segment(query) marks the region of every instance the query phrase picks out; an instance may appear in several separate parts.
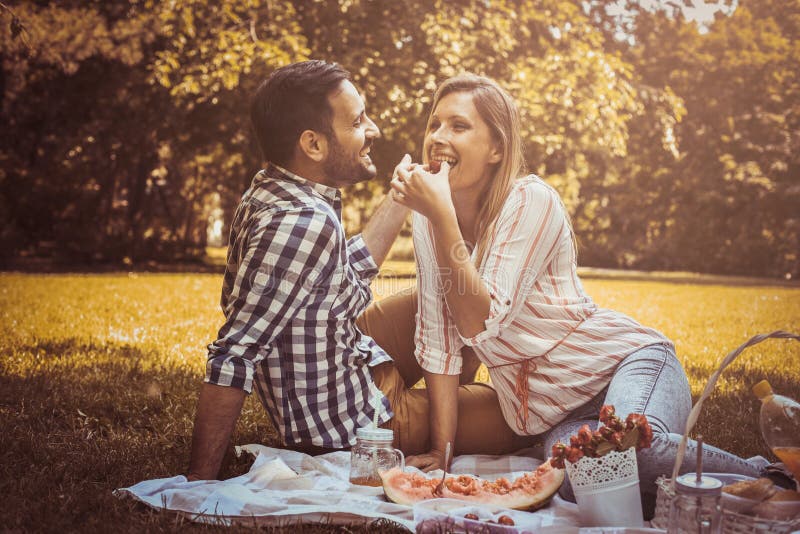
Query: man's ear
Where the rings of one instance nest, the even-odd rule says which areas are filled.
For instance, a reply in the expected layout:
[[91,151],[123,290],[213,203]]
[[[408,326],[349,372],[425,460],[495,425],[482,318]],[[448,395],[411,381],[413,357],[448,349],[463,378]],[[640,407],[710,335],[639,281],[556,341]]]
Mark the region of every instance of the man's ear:
[[328,141],[326,137],[312,130],[304,130],[300,135],[298,142],[298,147],[306,157],[318,163],[322,161],[327,157],[328,149]]

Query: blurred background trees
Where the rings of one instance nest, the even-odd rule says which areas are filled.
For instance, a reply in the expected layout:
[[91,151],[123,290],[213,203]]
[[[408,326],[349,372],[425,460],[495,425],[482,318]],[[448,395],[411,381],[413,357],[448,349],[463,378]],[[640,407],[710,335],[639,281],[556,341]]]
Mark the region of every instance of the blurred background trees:
[[385,190],[392,167],[406,151],[417,159],[433,89],[447,76],[466,70],[494,77],[512,93],[521,105],[528,166],[560,190],[572,215],[584,265],[797,277],[800,273],[800,131],[799,126],[800,0],[743,0],[721,12],[706,29],[684,18],[682,8],[703,2],[666,3],[658,10],[632,2],[557,0],[340,0],[336,1],[234,0],[64,0],[6,2],[0,12],[0,122],[0,243],[7,257],[45,255],[77,263],[191,259],[201,257],[209,240],[225,242],[226,222],[259,164],[249,133],[247,101],[254,87],[276,66],[312,57],[337,61],[350,70],[384,136],[373,149],[380,179],[347,190],[345,217],[348,229],[357,232]]

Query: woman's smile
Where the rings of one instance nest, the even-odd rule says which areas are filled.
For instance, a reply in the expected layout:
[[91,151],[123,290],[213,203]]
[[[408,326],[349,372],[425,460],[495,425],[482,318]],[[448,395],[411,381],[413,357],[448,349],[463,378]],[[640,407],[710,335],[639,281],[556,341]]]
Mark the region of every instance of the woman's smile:
[[423,152],[426,162],[448,163],[452,167],[449,175],[452,191],[472,189],[483,190],[485,183],[492,176],[492,168],[498,160],[498,152],[489,127],[480,115],[469,92],[455,92],[446,95],[438,102],[434,111],[430,117],[424,143]]

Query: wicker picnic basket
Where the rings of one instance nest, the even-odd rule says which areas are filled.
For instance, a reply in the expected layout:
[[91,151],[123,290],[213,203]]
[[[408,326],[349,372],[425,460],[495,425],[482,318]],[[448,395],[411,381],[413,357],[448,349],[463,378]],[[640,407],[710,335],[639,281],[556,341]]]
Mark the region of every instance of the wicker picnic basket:
[[[712,392],[721,373],[733,360],[747,348],[770,338],[779,338],[800,340],[800,335],[782,331],[776,331],[771,333],[756,335],[726,356],[715,373],[710,378],[702,394],[690,412],[687,421],[685,433],[679,448],[671,478],[660,477],[657,482],[658,490],[655,514],[651,522],[652,526],[658,528],[667,528],[669,520],[670,507],[675,494],[673,481],[678,475],[686,451],[687,439],[699,416],[703,403]],[[728,510],[723,509],[723,520],[722,529],[724,534],[764,533],[775,533],[779,534],[788,533],[800,530],[800,517],[788,520],[775,520],[741,514]]]

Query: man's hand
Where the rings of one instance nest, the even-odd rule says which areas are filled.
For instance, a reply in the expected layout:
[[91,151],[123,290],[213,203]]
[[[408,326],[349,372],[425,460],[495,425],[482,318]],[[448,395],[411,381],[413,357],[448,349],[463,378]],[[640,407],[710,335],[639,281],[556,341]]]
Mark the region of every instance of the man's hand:
[[424,472],[428,472],[444,468],[445,458],[444,451],[432,450],[427,453],[406,457],[406,465],[416,467]]
[[201,389],[195,420],[189,471],[186,478],[190,481],[215,479],[218,475],[224,455],[242,408],[246,394],[243,390],[232,387],[227,387],[204,383]]

